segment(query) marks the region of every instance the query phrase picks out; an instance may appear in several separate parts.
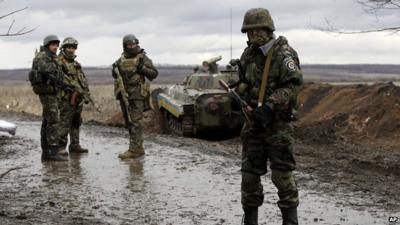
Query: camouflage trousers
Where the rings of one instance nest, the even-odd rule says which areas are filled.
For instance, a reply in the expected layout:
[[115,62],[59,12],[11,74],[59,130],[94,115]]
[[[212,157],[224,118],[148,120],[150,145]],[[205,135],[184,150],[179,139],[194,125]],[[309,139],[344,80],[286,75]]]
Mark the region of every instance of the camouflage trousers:
[[263,188],[261,181],[260,176],[267,173],[267,161],[269,160],[272,173],[271,178],[273,183],[278,190],[279,199],[277,203],[279,208],[288,208],[297,207],[299,203],[297,185],[292,172],[295,168],[295,161],[293,153],[293,146],[294,142],[293,135],[293,130],[290,124],[284,123],[271,125],[268,131],[262,131],[252,128],[248,125],[244,126],[241,136],[243,144],[242,161],[241,171],[242,175],[241,189],[242,195],[241,199],[243,207],[258,207],[262,205],[264,200]]
[[58,130],[60,118],[59,117],[59,98],[55,95],[44,94],[40,94],[39,97],[42,107],[42,122],[40,136],[41,134],[41,146],[42,150],[47,150],[50,148],[58,148],[60,145],[60,140]]
[[[129,130],[129,150],[133,151],[134,150],[139,148],[143,148],[143,130],[141,122],[142,118],[143,118],[144,102],[143,100],[129,100],[129,110],[130,117],[132,121],[131,127]],[[126,117],[124,107],[121,105],[122,111],[126,122]]]
[[81,113],[83,108],[81,104],[79,104],[80,106],[76,109],[74,109],[69,100],[68,97],[64,97],[60,102],[60,121],[59,132],[60,136],[61,146],[66,147],[68,142],[68,134],[70,137],[70,146],[78,146],[80,142],[79,140],[80,128],[82,121]]

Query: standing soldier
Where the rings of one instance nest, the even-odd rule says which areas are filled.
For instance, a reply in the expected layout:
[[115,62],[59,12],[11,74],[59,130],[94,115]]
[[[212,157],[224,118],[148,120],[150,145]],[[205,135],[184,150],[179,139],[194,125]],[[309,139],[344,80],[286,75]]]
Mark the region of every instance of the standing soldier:
[[79,136],[82,119],[81,115],[83,108],[83,103],[89,103],[83,101],[84,94],[89,95],[89,88],[87,80],[82,70],[80,63],[75,60],[76,57],[75,52],[78,46],[78,41],[71,37],[66,37],[61,44],[61,50],[59,55],[59,59],[62,64],[62,68],[67,77],[69,83],[81,92],[85,92],[83,93],[62,91],[60,98],[61,99],[60,106],[60,130],[61,142],[63,149],[59,154],[68,155],[66,148],[68,140],[68,133],[70,136],[69,153],[87,153],[89,149],[82,148],[80,144]]
[[143,112],[145,107],[145,100],[149,94],[149,86],[147,80],[151,81],[157,77],[158,73],[151,60],[147,56],[144,50],[140,48],[138,39],[133,34],[128,34],[123,37],[123,52],[121,56],[113,65],[112,75],[115,79],[115,93],[116,97],[120,102],[121,107],[126,126],[129,131],[130,138],[129,148],[126,152],[119,154],[119,158],[124,159],[139,157],[145,154],[143,146],[143,132],[141,122]]
[[258,224],[258,209],[263,203],[264,197],[260,176],[267,173],[267,162],[269,158],[272,173],[271,178],[278,191],[279,200],[277,203],[282,213],[283,225],[293,225],[298,224],[297,213],[297,207],[299,203],[298,191],[294,176],[292,172],[295,168],[295,162],[293,150],[293,130],[292,123],[297,104],[297,97],[303,81],[297,53],[289,44],[285,37],[276,38],[273,33],[275,29],[273,21],[268,10],[261,8],[247,10],[241,31],[248,34],[248,46],[242,54],[240,61],[244,76],[241,83],[237,88],[238,92],[249,105],[245,110],[252,122],[245,122],[241,135],[243,146],[241,171],[242,175],[241,191],[242,195],[242,204],[244,212],[244,224],[249,225]]
[[60,118],[59,117],[59,102],[58,95],[60,90],[57,84],[58,83],[62,82],[63,76],[60,63],[57,58],[57,51],[60,41],[56,35],[50,35],[44,38],[43,44],[33,60],[32,69],[29,75],[29,79],[32,85],[34,93],[38,95],[42,106],[42,117],[43,117],[41,129],[42,160],[61,161],[65,161],[68,160],[57,153],[61,149],[59,132],[58,131]]

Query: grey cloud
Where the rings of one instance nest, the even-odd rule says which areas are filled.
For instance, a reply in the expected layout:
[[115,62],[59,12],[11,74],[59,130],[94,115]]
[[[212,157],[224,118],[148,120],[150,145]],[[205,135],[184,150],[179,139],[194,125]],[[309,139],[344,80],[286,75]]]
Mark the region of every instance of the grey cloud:
[[[154,58],[162,63],[197,63],[198,57],[207,57],[211,54],[222,54],[229,55],[230,23],[229,12],[232,7],[233,45],[236,57],[245,46],[246,36],[240,33],[243,16],[247,9],[255,7],[265,7],[269,9],[274,19],[278,34],[287,34],[290,41],[300,53],[305,52],[304,58],[308,63],[326,62],[318,51],[323,45],[328,45],[335,49],[335,42],[343,44],[348,42],[343,40],[329,39],[329,35],[314,36],[319,33],[312,30],[312,26],[326,27],[325,17],[337,28],[352,29],[366,29],[383,26],[390,26],[399,25],[400,18],[399,11],[383,11],[378,13],[379,21],[374,15],[366,14],[356,0],[283,0],[277,1],[255,0],[155,0],[115,0],[109,1],[87,0],[6,0],[0,4],[0,14],[26,6],[30,6],[27,10],[0,21],[0,32],[6,32],[11,21],[16,20],[15,28],[41,26],[34,32],[24,36],[9,38],[1,38],[0,59],[4,64],[4,57],[10,66],[15,63],[17,67],[28,61],[34,48],[38,46],[45,35],[54,33],[62,37],[73,36],[79,40],[82,44],[79,50],[82,54],[82,61],[94,65],[103,65],[109,63],[120,54],[120,41],[122,36],[127,33],[135,33],[141,40],[142,45]],[[20,61],[20,56],[11,59],[5,51],[12,51],[17,47],[19,55],[26,54],[26,59]],[[381,38],[379,40],[369,39],[371,45],[380,47],[385,39]],[[343,56],[333,53],[328,57],[335,58],[331,62],[340,62]],[[372,55],[379,50],[362,47],[358,49],[364,49]],[[347,36],[343,39],[354,41],[358,39],[353,36]],[[95,57],[102,54],[101,58]]]
[[[279,31],[298,29],[311,28],[312,25],[322,27],[326,26],[325,18],[329,20],[335,27],[351,29],[366,29],[376,26],[388,26],[398,23],[400,16],[394,12],[385,11],[380,14],[381,18],[378,22],[373,15],[365,14],[361,6],[352,0],[307,0],[299,1],[293,0],[271,1],[267,3],[263,0],[214,1],[210,0],[195,1],[177,0],[161,0],[157,1],[141,0],[121,0],[105,1],[87,0],[83,1],[77,0],[62,1],[46,0],[39,1],[27,0],[13,1],[7,0],[0,5],[5,7],[1,10],[7,10],[24,6],[30,6],[29,10],[14,17],[20,26],[27,25],[31,27],[40,25],[39,31],[29,37],[37,39],[54,30],[61,35],[67,35],[72,31],[82,37],[88,38],[99,35],[112,36],[120,36],[127,32],[150,33],[161,35],[173,34],[178,35],[219,34],[229,34],[229,9],[232,8],[233,16],[233,26],[234,32],[239,32],[243,15],[248,8],[263,6],[269,8]],[[45,13],[51,15],[50,21],[44,21],[34,16],[41,13]],[[0,30],[6,30],[9,22],[3,20],[0,24]]]

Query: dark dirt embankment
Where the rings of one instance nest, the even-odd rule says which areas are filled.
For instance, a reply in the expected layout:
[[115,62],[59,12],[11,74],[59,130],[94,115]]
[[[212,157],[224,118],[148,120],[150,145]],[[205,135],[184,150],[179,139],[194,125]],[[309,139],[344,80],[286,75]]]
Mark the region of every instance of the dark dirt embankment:
[[[322,181],[331,183],[346,184],[353,191],[361,191],[367,195],[372,194],[377,197],[377,204],[389,207],[398,207],[400,184],[399,180],[400,176],[400,146],[400,87],[387,83],[380,83],[369,86],[365,85],[334,86],[330,85],[310,83],[304,86],[300,96],[301,108],[299,118],[296,124],[296,133],[298,137],[297,156],[299,163],[300,170],[318,174]],[[382,196],[392,196],[386,199]]]

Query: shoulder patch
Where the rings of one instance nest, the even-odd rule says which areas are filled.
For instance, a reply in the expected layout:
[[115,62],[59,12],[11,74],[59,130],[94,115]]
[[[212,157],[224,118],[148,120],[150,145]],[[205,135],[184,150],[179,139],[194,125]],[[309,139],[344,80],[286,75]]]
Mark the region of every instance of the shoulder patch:
[[296,64],[294,60],[293,61],[292,57],[287,57],[284,59],[284,63],[286,67],[289,71],[296,71]]

